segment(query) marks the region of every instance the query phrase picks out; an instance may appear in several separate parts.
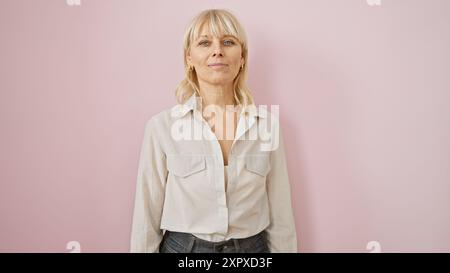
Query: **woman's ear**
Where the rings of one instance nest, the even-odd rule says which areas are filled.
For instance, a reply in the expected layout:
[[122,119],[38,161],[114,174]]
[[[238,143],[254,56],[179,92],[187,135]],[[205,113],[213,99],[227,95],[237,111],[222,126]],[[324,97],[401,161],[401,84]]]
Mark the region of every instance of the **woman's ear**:
[[191,58],[190,53],[191,52],[187,51],[186,56],[186,61],[189,66],[191,66]]

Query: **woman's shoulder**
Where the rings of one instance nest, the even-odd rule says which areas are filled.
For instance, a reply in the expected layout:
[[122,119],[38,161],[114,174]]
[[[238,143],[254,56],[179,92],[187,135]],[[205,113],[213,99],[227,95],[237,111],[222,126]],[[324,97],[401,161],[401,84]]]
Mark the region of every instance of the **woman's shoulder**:
[[270,105],[272,106],[264,105],[257,105],[253,104],[248,107],[247,112],[258,117],[260,122],[264,122],[264,121],[268,122],[272,122],[279,123],[279,106],[277,105]]
[[162,126],[163,125],[168,122],[168,118],[170,115],[170,107],[169,109],[165,109],[161,111],[154,114],[147,118],[146,125],[148,127]]
[[146,127],[157,128],[159,128],[170,127],[172,123],[182,115],[185,110],[184,105],[182,104],[177,104],[170,107],[164,109],[149,117],[146,122]]

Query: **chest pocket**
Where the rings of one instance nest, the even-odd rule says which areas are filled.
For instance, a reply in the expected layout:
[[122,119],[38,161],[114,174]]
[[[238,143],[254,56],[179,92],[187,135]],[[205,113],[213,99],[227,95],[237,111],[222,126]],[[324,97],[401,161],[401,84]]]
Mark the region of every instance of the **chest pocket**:
[[186,178],[194,174],[202,171],[206,169],[206,164],[204,156],[196,155],[167,155],[167,167],[170,173],[174,175],[182,178]]
[[270,162],[269,155],[247,155],[245,158],[245,169],[249,171],[263,177],[267,176],[271,168],[270,166]]

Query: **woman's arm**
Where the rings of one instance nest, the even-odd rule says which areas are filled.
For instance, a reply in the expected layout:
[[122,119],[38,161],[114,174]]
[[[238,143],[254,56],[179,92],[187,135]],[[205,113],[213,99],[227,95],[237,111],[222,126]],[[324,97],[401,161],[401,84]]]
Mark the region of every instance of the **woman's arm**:
[[277,125],[278,129],[274,131],[280,134],[272,134],[279,138],[278,147],[272,151],[270,160],[271,164],[271,170],[267,177],[267,191],[269,200],[270,218],[270,226],[266,229],[268,236],[269,249],[274,253],[281,252],[297,252],[297,240],[295,224],[291,202],[290,186],[284,148],[284,143],[281,128],[278,123]]
[[167,174],[165,155],[161,147],[161,143],[157,140],[156,135],[157,131],[155,127],[156,123],[154,117],[146,123],[144,136],[141,149],[138,170],[133,218],[132,226],[130,252],[159,252],[159,245],[162,239],[163,234],[160,225],[165,193],[165,189]]

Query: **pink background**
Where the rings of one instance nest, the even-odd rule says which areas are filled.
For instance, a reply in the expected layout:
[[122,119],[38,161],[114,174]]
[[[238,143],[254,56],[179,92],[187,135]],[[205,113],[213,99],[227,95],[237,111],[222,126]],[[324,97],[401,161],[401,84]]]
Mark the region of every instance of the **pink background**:
[[70,241],[79,241],[82,252],[128,252],[139,151],[145,123],[152,115],[175,104],[174,88],[183,77],[182,38],[189,19],[205,8],[227,8],[240,19],[248,34],[250,50],[249,83],[258,104],[279,104],[286,144],[300,252],[369,252],[366,246],[369,241],[378,241],[382,252],[450,251],[450,2],[446,0],[381,0],[381,5],[369,6],[365,0],[243,1],[211,1],[81,0],[81,6],[68,6],[65,0],[1,0],[0,5],[0,129],[0,252],[69,252],[65,245]]

